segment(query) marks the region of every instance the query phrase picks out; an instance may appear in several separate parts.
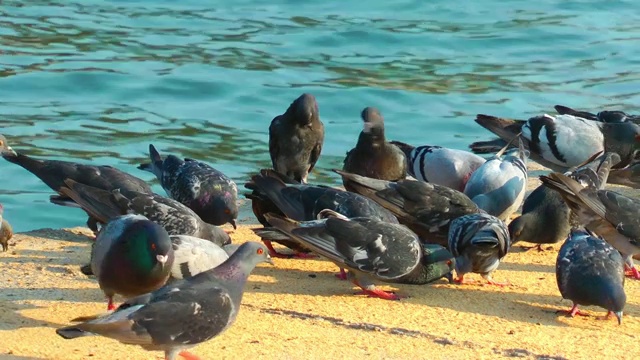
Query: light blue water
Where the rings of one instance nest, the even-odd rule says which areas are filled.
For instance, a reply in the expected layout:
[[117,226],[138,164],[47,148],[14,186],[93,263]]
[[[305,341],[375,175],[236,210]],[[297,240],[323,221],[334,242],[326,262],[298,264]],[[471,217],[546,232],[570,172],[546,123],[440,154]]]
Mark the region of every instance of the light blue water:
[[[113,165],[150,181],[153,175],[134,169],[144,159],[150,141],[163,152],[205,160],[242,183],[257,168],[269,166],[267,129],[270,121],[304,91],[315,94],[326,129],[324,150],[311,181],[336,185],[339,179],[328,170],[340,166],[345,153],[354,145],[361,129],[360,110],[369,105],[378,107],[385,117],[388,138],[418,144],[435,144],[464,149],[471,142],[490,135],[472,121],[476,113],[521,117],[552,110],[556,103],[591,110],[607,106],[637,112],[640,98],[639,50],[640,12],[635,1],[352,1],[258,0],[214,1],[2,1],[0,8],[0,128],[15,149],[39,157]],[[5,216],[18,232],[41,227],[67,227],[85,224],[82,211],[48,204],[49,189],[29,172],[0,159],[0,202],[5,205]]]

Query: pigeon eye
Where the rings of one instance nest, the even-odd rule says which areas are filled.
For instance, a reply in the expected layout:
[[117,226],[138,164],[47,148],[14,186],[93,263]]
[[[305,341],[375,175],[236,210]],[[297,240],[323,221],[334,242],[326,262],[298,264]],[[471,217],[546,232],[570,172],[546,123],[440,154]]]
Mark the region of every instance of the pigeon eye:
[[156,249],[156,244],[154,243],[151,244],[151,249],[155,251]]
[[4,144],[2,140],[0,140],[0,146],[2,146]]
[[264,252],[265,251],[261,248],[258,248],[260,249],[256,249],[258,250],[256,251],[258,255],[262,255]]
[[225,214],[228,214],[226,215],[230,214],[230,210],[229,209],[226,209],[224,210]]
[[452,264],[452,261],[450,260],[448,260],[447,263],[448,266]]

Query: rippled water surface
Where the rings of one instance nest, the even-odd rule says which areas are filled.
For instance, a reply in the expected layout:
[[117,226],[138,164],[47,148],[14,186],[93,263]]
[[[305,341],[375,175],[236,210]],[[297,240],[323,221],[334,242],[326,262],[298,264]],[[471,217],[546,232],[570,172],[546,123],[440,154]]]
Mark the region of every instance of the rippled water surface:
[[[640,85],[638,41],[640,37],[640,13],[634,1],[370,1],[170,1],[2,1],[0,8],[0,126],[14,148],[33,156],[112,165],[151,181],[153,176],[134,167],[145,158],[149,142],[164,152],[205,160],[241,183],[255,170],[269,165],[267,128],[272,118],[283,112],[292,100],[304,91],[315,94],[326,129],[325,146],[312,181],[336,185],[339,179],[328,170],[339,167],[346,151],[354,145],[361,128],[360,109],[373,104],[384,113],[388,138],[416,144],[433,144],[461,148],[490,134],[472,122],[476,113],[521,117],[551,111],[556,103],[593,110],[605,106],[638,111]],[[82,211],[48,204],[49,188],[21,167],[0,160],[0,202],[5,205],[5,215],[18,231],[47,227],[83,226],[85,218]]]

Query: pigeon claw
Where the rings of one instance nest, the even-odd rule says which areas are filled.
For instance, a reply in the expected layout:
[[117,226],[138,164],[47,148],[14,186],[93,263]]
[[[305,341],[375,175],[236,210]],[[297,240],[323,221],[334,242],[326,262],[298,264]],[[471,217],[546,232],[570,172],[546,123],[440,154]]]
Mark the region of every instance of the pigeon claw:
[[555,312],[558,313],[563,313],[567,314],[567,316],[571,317],[575,317],[576,315],[581,316],[588,316],[588,314],[581,312],[578,308],[578,304],[574,304],[570,310],[559,310]]
[[297,252],[289,256],[293,258],[304,259],[313,259],[319,257],[316,255],[311,253],[307,253]]
[[611,317],[611,315],[615,315],[614,316],[618,322],[619,326],[621,324],[622,320],[622,312],[618,312],[618,313],[612,311],[608,311],[606,315],[597,317],[598,320],[609,320]]
[[180,356],[186,360],[201,360],[200,357],[197,356],[187,351],[181,351],[179,354]]
[[507,281],[508,282],[497,282],[494,280],[488,277],[486,285],[491,285],[503,287],[512,285]]
[[388,292],[377,288],[372,290],[363,289],[355,294],[356,295],[366,295],[369,297],[373,297],[382,299],[387,300],[399,300],[403,297],[396,294],[392,292]]
[[627,265],[625,265],[625,276],[630,277],[636,279],[640,279],[640,272],[635,267],[627,267]]
[[340,280],[347,280],[347,274],[344,268],[340,268],[340,273],[333,275]]
[[108,297],[108,305],[107,310],[110,311],[115,310],[116,308],[113,301],[113,297],[109,296],[111,297]]
[[471,284],[476,282],[473,280],[466,280],[464,279],[464,275],[458,275],[458,277],[454,278],[453,282],[457,284]]

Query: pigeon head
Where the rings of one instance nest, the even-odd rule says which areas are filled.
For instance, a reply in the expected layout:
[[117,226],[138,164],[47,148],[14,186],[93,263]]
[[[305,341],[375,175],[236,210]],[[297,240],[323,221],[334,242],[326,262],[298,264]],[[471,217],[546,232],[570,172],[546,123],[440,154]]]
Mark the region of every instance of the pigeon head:
[[[209,215],[204,218],[212,224],[223,224],[228,223],[232,225],[235,230],[237,228],[236,219],[238,216],[238,207],[236,202],[231,193],[227,192],[224,196],[220,196],[213,198],[207,197],[203,197],[195,200],[197,203],[198,201],[208,203],[207,210],[210,211]],[[193,209],[198,207],[198,205],[190,207]]]
[[246,268],[244,269],[247,274],[258,264],[265,262],[273,265],[272,259],[266,246],[261,243],[251,241],[247,241],[238,247],[238,248],[227,261],[232,262],[237,262]]
[[301,126],[306,126],[311,124],[315,120],[319,119],[319,114],[318,105],[314,96],[305,92],[292,103],[287,111],[288,114],[293,116],[297,124]]
[[527,219],[524,215],[516,218],[509,223],[508,228],[510,236],[512,243],[515,243],[526,239],[529,231],[527,225]]
[[124,255],[136,270],[142,273],[147,273],[156,272],[160,274],[168,274],[174,259],[172,244],[168,233],[163,227],[147,219],[131,223],[122,233],[121,237],[126,240],[123,244],[124,248]]
[[2,135],[0,133],[0,155],[8,155],[15,156],[16,152],[8,145],[6,138]]
[[361,117],[364,123],[362,133],[367,134],[373,137],[379,137],[384,141],[384,120],[379,110],[373,107],[367,107],[361,111]]
[[429,279],[437,279],[445,277],[451,282],[453,282],[452,272],[455,267],[455,260],[452,254],[447,249],[440,245],[436,244],[422,244],[423,252],[422,263],[425,264],[426,270],[429,274]]

